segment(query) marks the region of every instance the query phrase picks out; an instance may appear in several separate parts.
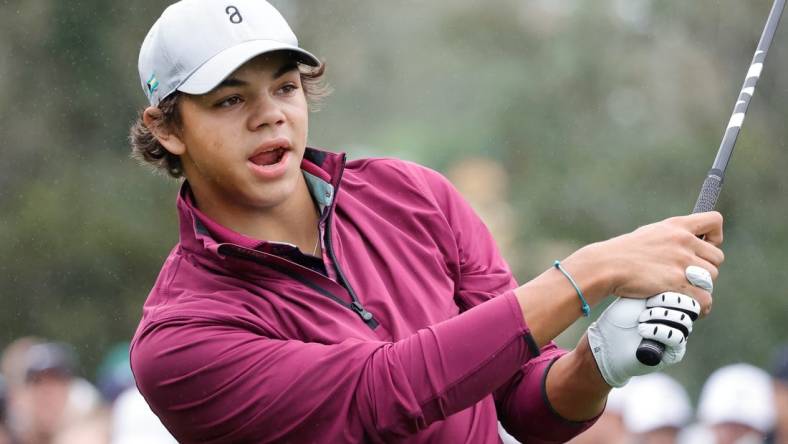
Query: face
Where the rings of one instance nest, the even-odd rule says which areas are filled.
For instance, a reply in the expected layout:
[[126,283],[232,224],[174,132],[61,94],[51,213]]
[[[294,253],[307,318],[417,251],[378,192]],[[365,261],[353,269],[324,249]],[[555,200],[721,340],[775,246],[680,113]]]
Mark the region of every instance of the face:
[[785,442],[788,442],[788,383],[781,380],[775,380],[775,399],[777,415],[777,425],[780,431],[781,437],[785,433]]
[[61,424],[71,384],[70,378],[54,374],[45,373],[28,382],[24,387],[24,392],[23,396],[25,400],[26,416],[29,421],[30,433],[36,435],[51,436]]
[[268,54],[252,59],[230,75],[218,87],[206,94],[197,96],[185,95],[180,103],[182,125],[180,131],[158,138],[167,149],[181,157],[185,175],[189,182],[199,205],[223,219],[268,212],[288,203],[303,178],[299,169],[307,139],[308,108],[296,63],[284,54]]
[[643,434],[639,437],[639,441],[643,444],[675,444],[678,440],[679,429],[672,427],[663,427]]
[[764,437],[761,433],[750,427],[742,424],[732,423],[721,423],[713,426],[713,431],[719,444],[759,443],[763,441]]
[[622,416],[607,409],[595,424],[569,442],[569,444],[617,444],[629,442],[629,434],[624,426]]

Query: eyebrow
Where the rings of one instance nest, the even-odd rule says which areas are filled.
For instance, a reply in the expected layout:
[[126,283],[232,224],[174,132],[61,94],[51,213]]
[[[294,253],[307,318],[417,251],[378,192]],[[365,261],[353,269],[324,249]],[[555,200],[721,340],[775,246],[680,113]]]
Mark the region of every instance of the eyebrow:
[[286,74],[298,68],[297,63],[293,61],[288,61],[275,72],[273,76],[273,79],[277,79]]
[[[212,91],[213,92],[217,91],[224,88],[233,87],[240,87],[247,86],[250,82],[234,77],[228,77],[216,86]],[[297,63],[291,61],[287,62],[276,71],[273,75],[273,79],[275,80],[292,71],[298,69]]]
[[217,91],[224,88],[231,87],[235,87],[244,86],[248,85],[248,82],[234,77],[229,77],[225,79],[211,91]]

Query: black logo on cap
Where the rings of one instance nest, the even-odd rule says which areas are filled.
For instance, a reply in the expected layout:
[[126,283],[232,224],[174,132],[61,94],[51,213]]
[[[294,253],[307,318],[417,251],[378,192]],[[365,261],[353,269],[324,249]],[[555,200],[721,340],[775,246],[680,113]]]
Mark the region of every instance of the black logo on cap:
[[231,22],[235,24],[240,24],[243,20],[243,18],[240,13],[237,7],[233,6],[227,6],[225,10],[226,14],[228,14]]

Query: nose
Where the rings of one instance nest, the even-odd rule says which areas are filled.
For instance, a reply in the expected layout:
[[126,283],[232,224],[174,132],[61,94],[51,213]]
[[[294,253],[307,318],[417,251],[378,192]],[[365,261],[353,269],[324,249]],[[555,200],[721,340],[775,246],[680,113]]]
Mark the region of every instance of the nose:
[[282,108],[282,104],[278,102],[275,98],[267,94],[262,94],[255,98],[253,103],[254,111],[251,115],[249,121],[249,129],[254,131],[260,128],[269,127],[277,127],[285,124],[286,116]]

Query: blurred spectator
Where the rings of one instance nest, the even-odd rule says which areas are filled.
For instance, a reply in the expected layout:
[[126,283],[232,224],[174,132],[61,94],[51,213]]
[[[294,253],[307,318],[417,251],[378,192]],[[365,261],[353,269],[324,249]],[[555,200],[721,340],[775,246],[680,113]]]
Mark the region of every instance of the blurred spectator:
[[24,385],[26,378],[27,360],[26,355],[29,349],[32,345],[39,344],[44,341],[35,337],[22,337],[13,341],[4,349],[2,357],[0,360],[0,370],[5,378],[9,393],[12,397],[14,388]]
[[129,348],[129,342],[115,344],[106,355],[99,367],[97,374],[97,385],[105,401],[112,404],[118,396],[129,388],[135,386],[134,378],[130,367]]
[[624,425],[624,415],[623,411],[629,395],[629,384],[621,388],[613,388],[609,394],[605,410],[597,422],[587,430],[568,442],[571,444],[628,444],[633,442],[629,433]]
[[466,157],[450,166],[447,172],[447,176],[474,209],[493,235],[502,254],[507,260],[512,268],[516,270],[521,262],[518,256],[520,249],[516,247],[516,238],[519,228],[516,213],[509,201],[509,176],[503,165],[493,159],[485,157]]
[[5,423],[6,419],[6,393],[7,395],[6,385],[4,377],[0,374],[0,423]]
[[112,435],[111,444],[177,444],[176,440],[170,435],[157,416],[152,412],[144,399],[135,386],[128,389],[117,397],[112,410]]
[[3,367],[14,381],[10,395],[11,401],[9,405],[9,425],[16,441],[21,444],[37,444],[50,443],[61,430],[70,425],[76,423],[93,414],[100,406],[100,397],[97,391],[91,384],[75,375],[76,365],[76,357],[71,347],[64,344],[42,342],[28,337],[14,343],[6,349],[3,359]]
[[649,375],[634,377],[627,386],[626,398],[624,400],[623,415],[624,425],[635,437],[634,441],[640,444],[676,444],[679,432],[692,418],[692,409],[689,397],[684,389],[679,383],[669,376],[661,373],[655,373]]
[[684,428],[679,434],[677,441],[680,444],[713,444],[717,443],[714,433],[712,429],[700,423],[694,423]]
[[27,352],[33,345],[42,343],[41,339],[34,337],[21,337],[7,345],[0,360],[0,369],[6,381],[6,408],[5,423],[12,436],[19,435],[19,431],[27,420],[22,413],[27,410],[26,380],[27,366]]
[[776,411],[776,422],[772,442],[778,444],[788,444],[788,346],[784,346],[776,351],[773,367],[774,388]]
[[0,375],[0,444],[11,444],[11,436],[6,424],[6,417],[7,389],[4,378]]
[[[89,415],[68,424],[64,424],[53,439],[52,444],[109,444],[111,434],[109,412],[105,409],[98,409]],[[140,444],[144,444],[144,441],[139,441]]]
[[723,367],[715,371],[704,384],[699,401],[698,418],[706,426],[710,428],[718,444],[737,444],[762,443],[775,424],[775,409],[773,387],[770,376],[763,370],[748,364],[740,363]]

